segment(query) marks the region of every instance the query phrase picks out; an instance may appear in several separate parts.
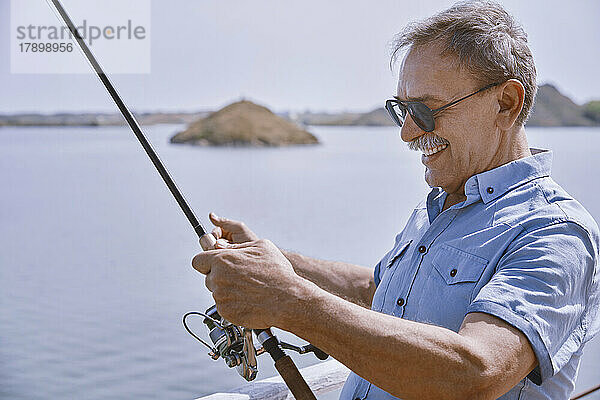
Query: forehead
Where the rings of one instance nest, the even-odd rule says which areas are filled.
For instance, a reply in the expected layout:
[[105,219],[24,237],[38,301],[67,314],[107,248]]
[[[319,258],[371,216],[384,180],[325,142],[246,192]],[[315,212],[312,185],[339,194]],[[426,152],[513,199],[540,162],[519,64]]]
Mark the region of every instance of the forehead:
[[473,84],[473,79],[468,72],[459,67],[458,61],[453,55],[442,55],[440,50],[434,46],[412,47],[404,57],[400,69],[397,91],[397,96],[403,99],[425,99],[429,97],[446,100],[454,96]]

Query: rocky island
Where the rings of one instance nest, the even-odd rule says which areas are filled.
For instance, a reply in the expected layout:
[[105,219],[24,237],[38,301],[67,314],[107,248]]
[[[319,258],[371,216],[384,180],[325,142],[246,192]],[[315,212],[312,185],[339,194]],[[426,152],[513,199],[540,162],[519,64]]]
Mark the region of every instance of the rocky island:
[[242,100],[231,104],[213,113],[190,124],[186,130],[177,134],[171,138],[171,143],[185,143],[197,145],[232,146],[281,146],[305,144],[318,144],[317,138],[290,121],[276,115],[267,108],[246,100]]
[[527,122],[527,126],[541,126],[545,127],[564,126],[594,126],[599,124],[600,120],[596,119],[589,113],[590,107],[593,107],[593,101],[580,106],[563,94],[555,86],[548,84],[539,86],[535,101],[530,118]]

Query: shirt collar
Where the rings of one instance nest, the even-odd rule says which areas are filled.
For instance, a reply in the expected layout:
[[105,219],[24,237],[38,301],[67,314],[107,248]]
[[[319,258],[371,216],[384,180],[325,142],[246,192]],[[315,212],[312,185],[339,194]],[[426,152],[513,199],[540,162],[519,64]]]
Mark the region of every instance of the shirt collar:
[[[508,163],[488,171],[477,174],[469,178],[465,184],[465,192],[466,200],[451,207],[453,208],[462,208],[481,200],[486,204],[513,189],[534,179],[550,175],[552,163],[552,151],[543,149],[530,148],[532,155]],[[428,196],[426,205],[430,224],[441,213],[447,194],[440,188],[434,187]]]
[[434,187],[428,195],[426,204],[427,208],[428,217],[430,225],[436,217],[440,214],[444,204],[447,193],[442,190],[438,187]]
[[530,148],[532,155],[508,163],[488,171],[477,174],[468,179],[465,184],[465,194],[468,200],[464,203],[472,203],[469,198],[480,198],[485,203],[492,201],[513,189],[540,177],[550,176],[552,164],[552,151],[543,149]]

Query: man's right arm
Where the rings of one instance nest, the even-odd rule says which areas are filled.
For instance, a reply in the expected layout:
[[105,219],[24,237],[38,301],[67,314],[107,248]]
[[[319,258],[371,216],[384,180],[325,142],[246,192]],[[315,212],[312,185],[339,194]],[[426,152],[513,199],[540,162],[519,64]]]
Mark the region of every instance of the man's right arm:
[[[296,273],[305,279],[309,280],[328,292],[363,307],[370,308],[375,289],[373,270],[366,267],[340,262],[321,260],[282,250],[283,253],[291,263]],[[211,213],[209,216],[211,221],[216,227],[212,232],[217,239],[223,238],[232,243],[240,243],[257,240],[257,235],[253,232],[242,222],[219,217]]]

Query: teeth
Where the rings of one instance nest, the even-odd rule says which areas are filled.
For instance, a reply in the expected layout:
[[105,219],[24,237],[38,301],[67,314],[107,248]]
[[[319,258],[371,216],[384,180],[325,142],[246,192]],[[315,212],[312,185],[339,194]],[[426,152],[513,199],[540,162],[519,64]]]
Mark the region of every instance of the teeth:
[[423,150],[423,154],[427,156],[430,156],[439,152],[443,150],[449,145],[446,144],[442,144],[444,145],[439,145],[435,147],[429,148]]

